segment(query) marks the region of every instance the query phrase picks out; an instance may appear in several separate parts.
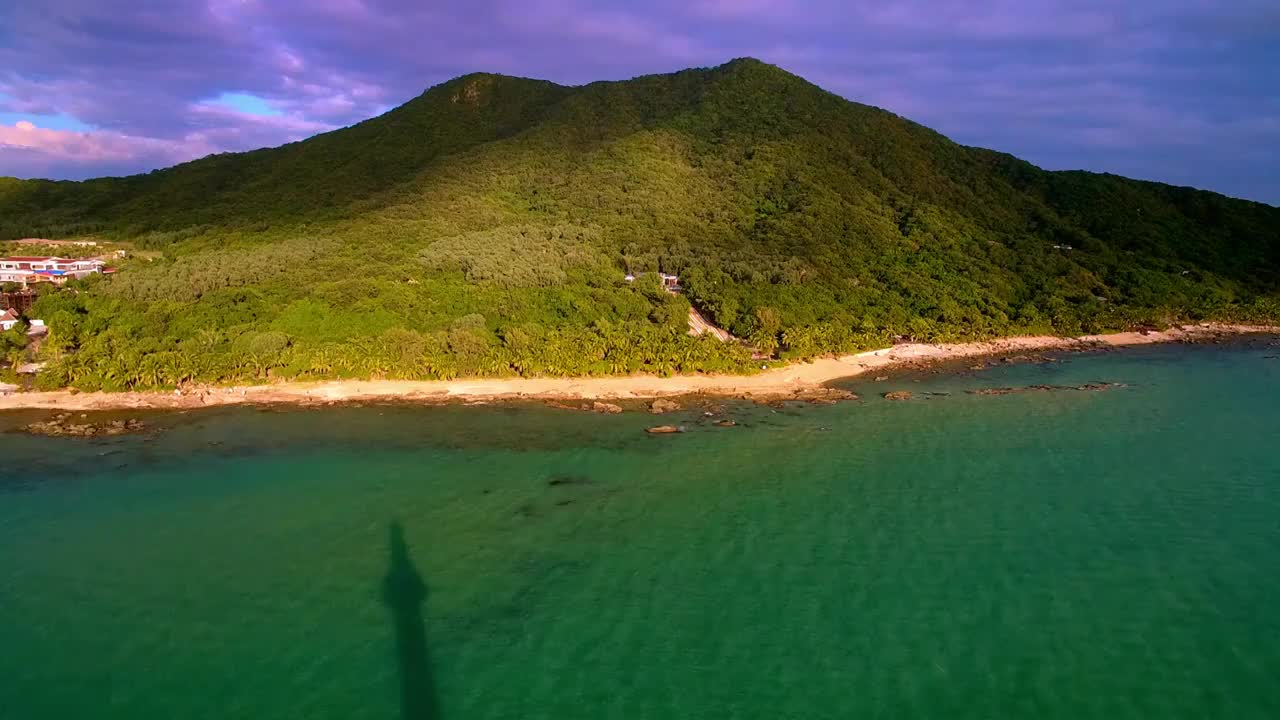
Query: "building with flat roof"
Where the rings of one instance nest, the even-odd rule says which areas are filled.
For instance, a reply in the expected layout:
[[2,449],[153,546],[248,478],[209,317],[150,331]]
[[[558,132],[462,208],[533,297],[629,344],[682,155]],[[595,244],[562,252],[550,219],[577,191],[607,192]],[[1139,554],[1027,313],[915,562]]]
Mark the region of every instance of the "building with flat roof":
[[80,259],[40,256],[10,256],[0,258],[0,282],[17,282],[26,285],[32,282],[52,282],[56,284],[63,284],[69,279],[81,279],[90,275],[103,272],[105,264],[102,260],[86,258]]

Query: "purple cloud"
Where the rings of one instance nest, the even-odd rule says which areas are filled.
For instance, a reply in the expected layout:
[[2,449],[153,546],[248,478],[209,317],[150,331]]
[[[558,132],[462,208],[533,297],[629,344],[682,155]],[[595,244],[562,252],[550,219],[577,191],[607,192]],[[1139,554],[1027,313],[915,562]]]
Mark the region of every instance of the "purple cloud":
[[[482,70],[577,83],[719,63],[746,54],[776,63],[850,99],[878,105],[940,130],[960,142],[1008,151],[1052,169],[1081,167],[1187,184],[1280,204],[1280,82],[1270,68],[1280,66],[1280,8],[1271,0],[1142,0],[1120,4],[1102,0],[995,0],[977,5],[960,0],[905,0],[890,4],[860,0],[657,0],[647,2],[568,0],[177,0],[106,4],[92,0],[47,0],[0,7],[0,113],[35,125],[0,127],[0,175],[69,177],[143,170],[212,152],[274,145],[370,117],[456,75]],[[229,94],[258,98],[276,114],[236,112],[209,100]],[[39,127],[41,117],[72,118],[91,128],[84,134]]]

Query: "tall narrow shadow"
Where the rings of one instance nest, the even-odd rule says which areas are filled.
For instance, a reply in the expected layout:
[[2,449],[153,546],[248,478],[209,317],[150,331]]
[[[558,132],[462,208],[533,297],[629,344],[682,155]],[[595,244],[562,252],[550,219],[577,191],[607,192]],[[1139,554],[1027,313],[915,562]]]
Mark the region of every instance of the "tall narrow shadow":
[[400,700],[402,720],[437,720],[441,717],[434,676],[432,670],[423,611],[428,594],[426,585],[410,557],[401,524],[397,520],[389,526],[389,567],[383,582],[382,597],[392,616],[401,693]]

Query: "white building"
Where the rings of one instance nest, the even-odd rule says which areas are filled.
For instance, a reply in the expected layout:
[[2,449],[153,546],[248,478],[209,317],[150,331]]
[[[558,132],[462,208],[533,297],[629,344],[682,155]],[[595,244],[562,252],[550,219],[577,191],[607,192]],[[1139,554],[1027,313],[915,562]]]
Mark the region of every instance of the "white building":
[[[662,287],[672,293],[677,293],[683,289],[680,284],[678,276],[661,272],[657,272]],[[634,282],[637,278],[652,274],[653,273],[643,272],[637,275],[630,273],[626,274],[624,278],[625,282]]]
[[56,257],[13,256],[0,258],[0,282],[19,282],[25,285],[31,282],[51,282],[62,285],[69,279],[81,279],[95,273],[103,272],[106,263],[97,259],[71,259]]

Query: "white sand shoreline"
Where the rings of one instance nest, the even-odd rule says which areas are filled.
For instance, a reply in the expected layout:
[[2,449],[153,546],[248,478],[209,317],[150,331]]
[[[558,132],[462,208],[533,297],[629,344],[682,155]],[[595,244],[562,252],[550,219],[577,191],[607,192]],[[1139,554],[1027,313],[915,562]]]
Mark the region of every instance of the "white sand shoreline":
[[509,378],[442,380],[438,381],[352,380],[195,388],[179,394],[171,392],[74,392],[69,390],[14,393],[0,397],[0,410],[41,409],[72,411],[138,409],[185,409],[234,405],[283,403],[307,405],[365,401],[396,401],[434,403],[456,401],[476,402],[506,400],[626,400],[701,394],[772,399],[820,387],[833,381],[915,362],[936,362],[997,354],[1115,347],[1175,342],[1191,342],[1251,334],[1280,334],[1280,327],[1218,324],[1201,324],[1148,333],[1131,332],[1070,338],[1046,336],[1015,337],[983,342],[948,344],[907,344],[851,355],[797,363],[751,375],[703,375],[554,378]]

